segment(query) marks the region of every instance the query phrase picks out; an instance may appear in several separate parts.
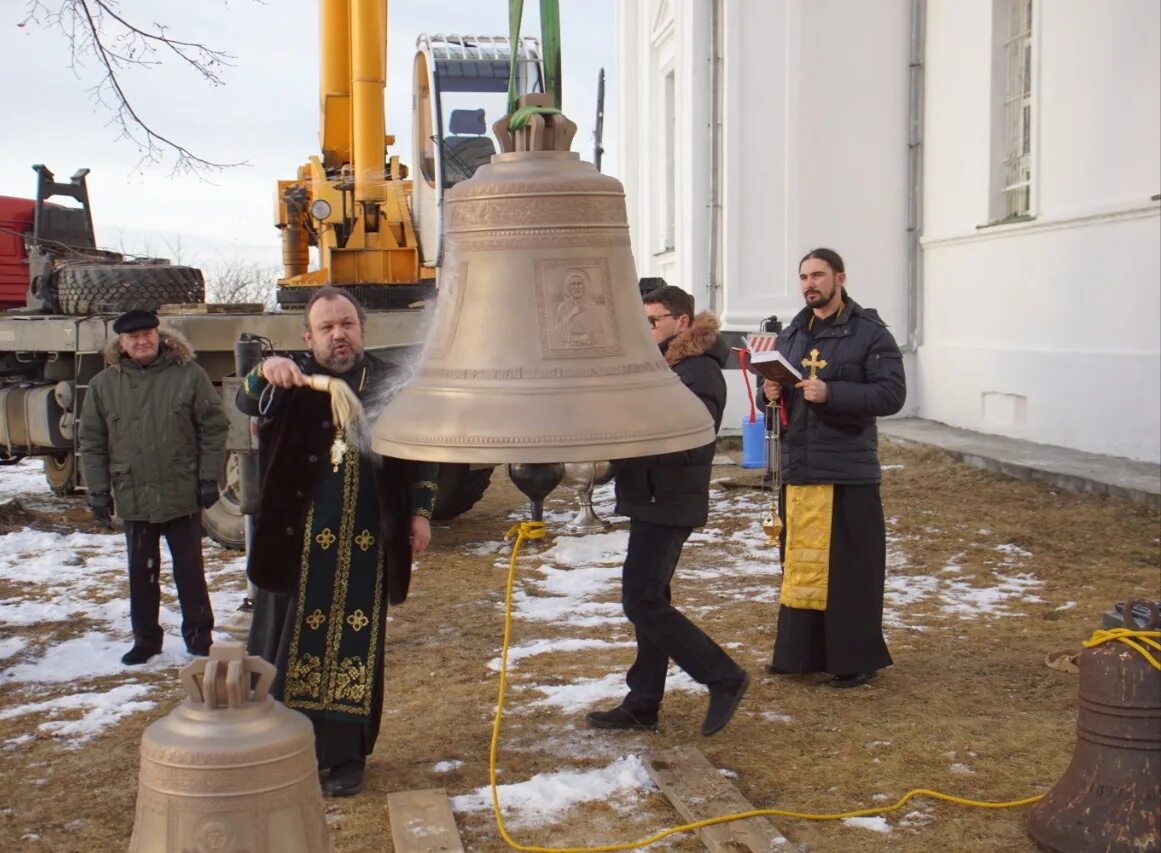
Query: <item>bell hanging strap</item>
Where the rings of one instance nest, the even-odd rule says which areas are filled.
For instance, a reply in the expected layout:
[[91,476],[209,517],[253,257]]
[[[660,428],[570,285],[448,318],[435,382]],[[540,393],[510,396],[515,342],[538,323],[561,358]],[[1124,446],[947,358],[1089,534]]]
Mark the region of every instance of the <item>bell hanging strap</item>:
[[546,93],[551,94],[553,99],[553,107],[529,106],[517,109],[517,80],[520,57],[519,42],[524,0],[509,0],[509,42],[510,64],[508,99],[509,129],[513,131],[523,129],[531,116],[536,114],[553,115],[561,113],[562,98],[559,0],[540,0],[541,13],[542,47],[545,79],[544,83]]

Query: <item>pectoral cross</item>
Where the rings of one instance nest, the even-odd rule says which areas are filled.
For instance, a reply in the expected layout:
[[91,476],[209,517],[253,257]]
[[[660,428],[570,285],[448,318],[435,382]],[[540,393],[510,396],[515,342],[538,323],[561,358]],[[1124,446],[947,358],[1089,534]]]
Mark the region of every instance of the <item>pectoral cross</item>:
[[330,448],[330,461],[333,467],[333,472],[337,472],[345,457],[348,447],[344,438],[344,431],[340,429],[336,431],[335,438]]
[[810,378],[813,379],[817,378],[817,370],[827,366],[827,362],[818,358],[820,351],[816,348],[810,351],[810,358],[805,358],[801,360],[802,366],[810,369]]

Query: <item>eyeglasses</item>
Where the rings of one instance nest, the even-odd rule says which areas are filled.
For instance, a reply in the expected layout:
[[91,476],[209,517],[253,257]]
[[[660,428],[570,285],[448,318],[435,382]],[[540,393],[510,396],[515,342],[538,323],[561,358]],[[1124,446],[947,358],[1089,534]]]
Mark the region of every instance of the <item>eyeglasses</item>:
[[656,328],[657,324],[661,319],[669,317],[674,317],[678,315],[671,313],[663,313],[665,314],[651,315],[647,315],[647,318],[650,328]]

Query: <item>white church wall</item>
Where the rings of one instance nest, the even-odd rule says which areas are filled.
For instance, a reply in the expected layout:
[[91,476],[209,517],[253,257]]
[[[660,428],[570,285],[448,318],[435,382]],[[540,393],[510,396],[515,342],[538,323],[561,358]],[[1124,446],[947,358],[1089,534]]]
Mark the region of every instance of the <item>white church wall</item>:
[[1161,458],[1161,210],[1151,196],[1161,189],[1161,63],[1161,7],[1150,0],[1125,0],[1116,4],[1036,3],[1033,33],[1033,149],[1030,221],[987,226],[993,211],[993,10],[1003,12],[1003,2],[968,4],[941,0],[928,4],[923,322],[917,381],[921,416],[961,427],[1157,463]]
[[[859,4],[835,0],[751,5],[768,10],[770,32],[757,31],[749,4],[726,4],[733,30],[741,29],[742,50],[727,50],[728,64],[740,56],[745,65],[736,78],[741,95],[729,102],[725,120],[731,143],[727,160],[724,281],[726,286],[723,320],[726,327],[751,329],[770,312],[788,319],[803,307],[797,284],[797,263],[807,249],[831,246],[845,258],[854,299],[877,309],[900,337],[906,336],[906,251],[909,3],[904,0]],[[750,169],[767,158],[774,160],[779,174],[755,180]],[[765,119],[752,133],[746,123]],[[773,112],[773,117],[746,114]]]
[[[841,0],[732,0],[720,3],[723,52],[720,291],[714,305],[726,330],[755,332],[761,319],[773,313],[788,321],[802,306],[796,275],[797,260],[811,247],[832,246],[845,257],[855,298],[881,312],[903,344],[906,336],[907,75],[910,2],[903,0],[856,5]],[[659,275],[694,294],[699,307],[709,307],[710,93],[709,82],[710,0],[629,0],[617,4],[618,58],[622,72],[620,159],[630,210],[632,239],[639,275]],[[676,83],[676,227],[672,252],[660,245],[666,206],[663,92],[658,86],[671,66]],[[732,430],[749,409],[740,374],[728,375],[730,398],[724,428]]]

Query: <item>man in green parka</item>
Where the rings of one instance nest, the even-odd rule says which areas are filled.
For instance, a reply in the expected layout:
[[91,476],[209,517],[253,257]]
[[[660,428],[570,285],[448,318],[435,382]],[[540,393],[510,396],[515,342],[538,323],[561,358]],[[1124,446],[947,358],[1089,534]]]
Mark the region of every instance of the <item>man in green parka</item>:
[[121,659],[127,665],[142,664],[161,651],[163,635],[159,622],[160,592],[160,537],[166,536],[182,613],[181,632],[189,653],[206,656],[212,641],[213,616],[203,571],[201,510],[218,501],[218,478],[223,465],[227,423],[220,398],[204,369],[194,362],[194,351],[176,330],[159,331],[159,319],[152,311],[130,310],[117,318],[112,327],[117,336],[104,347],[106,367],[91,380],[81,419],[79,445],[90,509],[97,519],[109,524],[113,507],[124,522],[128,554],[133,647]]

